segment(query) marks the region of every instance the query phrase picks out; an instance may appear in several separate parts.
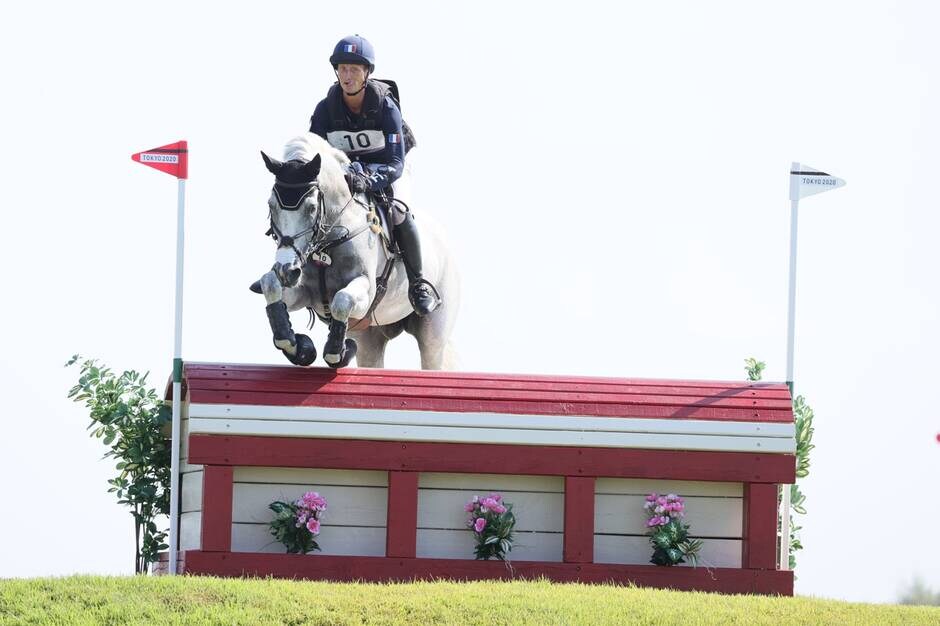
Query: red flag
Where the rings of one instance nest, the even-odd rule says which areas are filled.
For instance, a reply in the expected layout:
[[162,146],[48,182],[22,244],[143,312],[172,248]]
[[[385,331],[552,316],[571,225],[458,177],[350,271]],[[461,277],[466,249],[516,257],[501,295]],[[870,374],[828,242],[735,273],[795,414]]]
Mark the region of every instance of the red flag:
[[186,140],[182,140],[175,143],[133,154],[132,160],[183,179],[188,179],[188,149]]

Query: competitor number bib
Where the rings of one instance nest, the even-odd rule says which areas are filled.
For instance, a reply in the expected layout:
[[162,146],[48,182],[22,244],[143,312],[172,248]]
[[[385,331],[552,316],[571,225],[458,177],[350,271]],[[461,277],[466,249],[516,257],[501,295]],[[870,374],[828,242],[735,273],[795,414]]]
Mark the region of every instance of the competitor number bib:
[[385,145],[385,134],[380,130],[374,130],[352,131],[341,130],[327,133],[327,141],[334,147],[350,155],[363,154],[375,152],[384,149]]

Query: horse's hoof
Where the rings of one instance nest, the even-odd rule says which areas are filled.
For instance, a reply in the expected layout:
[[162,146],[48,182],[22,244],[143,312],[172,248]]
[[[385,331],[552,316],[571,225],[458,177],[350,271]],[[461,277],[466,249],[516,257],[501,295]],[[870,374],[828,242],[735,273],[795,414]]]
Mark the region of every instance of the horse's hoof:
[[254,293],[262,295],[263,291],[260,278],[250,285],[249,290]]
[[304,334],[296,334],[296,347],[295,354],[292,355],[287,352],[283,352],[291,363],[301,366],[310,366],[315,360],[317,355],[315,346],[310,337]]
[[349,366],[348,365],[356,355],[358,347],[355,341],[350,338],[346,338],[344,348],[341,355],[324,355],[324,359],[327,363],[329,367],[336,369]]

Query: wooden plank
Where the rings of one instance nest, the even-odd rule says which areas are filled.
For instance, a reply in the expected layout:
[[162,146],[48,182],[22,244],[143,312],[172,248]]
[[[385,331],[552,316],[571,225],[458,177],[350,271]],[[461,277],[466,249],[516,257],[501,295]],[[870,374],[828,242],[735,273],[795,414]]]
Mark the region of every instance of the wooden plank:
[[496,445],[474,444],[408,443],[381,441],[204,435],[190,434],[191,460],[205,464],[249,466],[316,467],[334,469],[395,470],[438,472],[476,473],[482,465],[492,472],[502,474],[595,476],[655,479],[743,482],[792,483],[795,479],[795,463],[793,455],[720,452]]
[[331,380],[341,375],[366,379],[375,377],[382,378],[390,376],[424,380],[447,380],[472,381],[487,380],[500,382],[525,381],[556,383],[567,382],[652,385],[667,385],[672,387],[695,386],[726,388],[745,388],[775,390],[787,390],[785,383],[769,382],[708,380],[704,379],[678,379],[619,378],[615,377],[530,374],[513,374],[489,372],[472,372],[346,368],[340,371],[322,367],[298,368],[286,365],[209,363],[186,362],[183,377],[240,377],[256,374],[281,376],[295,376],[312,380]]
[[345,557],[274,554],[220,553],[190,551],[185,554],[187,573],[208,575],[319,579],[325,580],[374,582],[446,579],[454,580],[517,579],[536,579],[544,577],[557,582],[610,583],[693,591],[793,595],[793,575],[792,571],[749,570],[726,568],[659,567],[650,565],[578,564],[533,562],[513,560],[511,569],[500,561],[479,561],[456,559],[404,559],[377,557]]
[[[466,527],[460,530],[428,529],[419,528],[417,532],[417,556],[425,558],[445,558],[474,560],[475,541],[473,532]],[[515,532],[514,537],[514,544],[509,556],[513,564],[517,560],[561,562],[563,552],[563,535],[559,533],[531,532]]]
[[[385,527],[353,527],[322,524],[320,533],[316,538],[321,551],[313,553],[317,555],[374,556],[385,556]],[[235,523],[232,527],[232,540],[233,550],[240,552],[253,552],[277,554],[286,554],[285,547],[274,539],[267,524],[253,524]]]
[[592,402],[512,401],[473,399],[430,398],[419,396],[399,397],[346,395],[340,394],[228,391],[192,389],[189,401],[200,404],[236,404],[282,406],[317,406],[343,408],[373,408],[378,409],[523,414],[570,415],[625,417],[678,418],[791,423],[793,419],[792,409],[728,408],[708,406],[679,406],[652,404],[616,404]]
[[[599,563],[638,565],[649,564],[653,551],[647,536],[617,535],[596,534],[594,538],[594,562]],[[740,539],[723,539],[705,538],[703,542],[699,567],[713,568],[718,567],[741,567],[742,543]],[[682,567],[690,565],[686,563]]]
[[595,525],[594,516],[595,507],[594,500],[595,495],[594,490],[595,479],[591,477],[578,477],[566,476],[565,480],[564,517],[563,561],[574,563],[593,563],[594,537],[594,529]]
[[597,479],[595,489],[596,494],[623,495],[640,495],[645,496],[651,493],[674,493],[680,496],[743,497],[743,484],[700,481],[683,481],[613,478],[601,478]]
[[189,405],[191,417],[227,420],[257,420],[295,422],[325,422],[459,427],[476,429],[481,428],[543,430],[562,430],[703,435],[794,439],[796,427],[791,423],[772,423],[679,419],[611,417],[505,414],[429,411],[412,411],[373,409],[350,409],[307,406],[302,407],[220,404],[194,404]]
[[203,484],[203,471],[181,474],[181,503],[180,512],[185,513],[189,512],[200,511],[202,506]]
[[564,489],[564,484],[562,476],[527,476],[496,474],[446,473],[424,472],[419,475],[419,489],[445,489],[471,491],[478,495],[488,495],[490,491],[498,491],[504,494],[517,491],[526,492],[563,493]]
[[387,472],[383,471],[338,470],[311,468],[250,467],[235,467],[234,472],[234,482],[239,483],[258,483],[292,485],[348,486],[364,486],[387,487]]
[[743,527],[743,553],[742,558],[743,568],[776,570],[777,560],[777,528],[778,520],[777,495],[778,487],[774,485],[749,483],[744,486]]
[[500,428],[477,428],[410,425],[258,420],[240,419],[236,420],[192,418],[190,428],[192,434],[236,435],[270,437],[290,437],[352,439],[377,439],[393,441],[418,441],[511,445],[601,447],[667,450],[695,450],[733,452],[754,452],[792,454],[795,450],[795,440],[791,438],[612,432],[595,432],[575,430],[535,430]]
[[473,400],[486,399],[507,402],[531,402],[635,404],[649,404],[682,407],[706,406],[728,408],[752,408],[790,410],[793,406],[789,398],[763,398],[743,390],[722,390],[702,395],[677,395],[668,393],[656,394],[634,388],[627,394],[618,390],[592,391],[565,391],[556,386],[550,389],[507,388],[495,385],[485,389],[461,386],[377,386],[371,383],[351,382],[340,384],[329,382],[319,383],[313,389],[308,383],[281,379],[263,381],[241,380],[200,380],[197,387],[192,380],[190,391],[233,391],[253,393],[271,393],[351,395],[359,398],[364,402],[370,397],[412,398],[418,396],[423,398],[448,400],[457,399]]
[[326,498],[328,505],[321,522],[336,525],[365,526],[384,526],[386,522],[387,487],[377,487],[309,485],[304,486],[292,485],[249,483],[234,483],[233,521],[243,523],[268,523],[273,517],[273,512],[269,508],[270,502],[296,500],[308,491],[316,491]]
[[[691,496],[684,498],[686,508],[684,521],[691,525],[692,530],[697,536],[731,538],[741,539],[742,535],[742,522],[743,500],[739,498],[719,498]],[[599,494],[595,496],[595,532],[603,533],[645,535],[647,517],[643,505],[646,497],[638,495],[634,496]]]
[[386,540],[386,548],[385,555],[391,557],[415,558],[416,553],[416,537],[418,501],[418,474],[414,472],[389,471],[388,474]]
[[206,390],[285,391],[296,393],[319,393],[348,390],[347,386],[368,386],[372,395],[381,395],[387,390],[410,390],[419,396],[424,389],[442,390],[461,389],[485,397],[491,390],[530,392],[592,393],[596,394],[640,396],[665,396],[687,402],[692,398],[733,398],[757,400],[759,406],[768,401],[780,402],[791,400],[787,388],[782,389],[677,386],[664,381],[660,384],[649,384],[586,382],[486,380],[438,379],[422,377],[368,377],[339,374],[333,379],[312,380],[308,378],[280,372],[260,372],[228,377],[211,376],[186,378],[193,389]]
[[180,550],[197,550],[201,548],[202,515],[201,511],[197,512],[182,513],[180,516],[179,533],[179,544]]
[[232,501],[233,497],[233,469],[229,466],[206,465],[203,476],[202,528],[201,533],[201,549],[205,551],[218,551],[227,552],[231,550]]
[[[466,532],[467,514],[464,510],[464,505],[475,495],[486,495],[493,491],[501,491],[497,483],[491,489],[471,491],[467,490],[419,489],[417,527],[433,529],[454,529]],[[563,529],[564,499],[562,493],[526,492],[504,492],[504,501],[513,504],[517,531],[522,532],[537,531],[561,533]]]

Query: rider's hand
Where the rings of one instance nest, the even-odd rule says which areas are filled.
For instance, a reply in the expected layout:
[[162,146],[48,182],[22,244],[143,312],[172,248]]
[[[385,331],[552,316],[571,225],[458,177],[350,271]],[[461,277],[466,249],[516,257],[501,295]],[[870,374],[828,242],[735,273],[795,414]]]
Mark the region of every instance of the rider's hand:
[[354,172],[348,172],[346,176],[348,185],[352,193],[363,193],[371,188],[371,179],[367,176]]
[[370,191],[380,191],[388,186],[388,176],[379,172],[375,172],[368,176],[369,185]]

